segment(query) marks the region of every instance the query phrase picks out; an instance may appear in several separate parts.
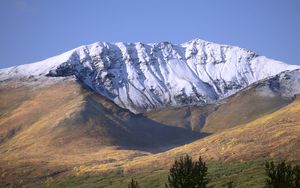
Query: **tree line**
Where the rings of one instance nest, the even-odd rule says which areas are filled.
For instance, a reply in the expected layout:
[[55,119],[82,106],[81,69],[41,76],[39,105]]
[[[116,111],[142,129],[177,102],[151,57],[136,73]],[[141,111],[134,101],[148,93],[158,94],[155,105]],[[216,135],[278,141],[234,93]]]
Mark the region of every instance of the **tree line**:
[[[208,177],[208,168],[205,163],[201,157],[196,161],[193,161],[189,155],[185,155],[175,160],[169,171],[167,182],[165,185],[166,188],[207,188],[210,181]],[[276,165],[273,161],[265,163],[265,172],[266,176],[264,188],[300,188],[300,169],[299,165],[292,166],[284,161],[277,164]],[[127,188],[140,188],[138,181],[132,179]],[[233,182],[229,182],[227,185],[228,188],[233,188]]]

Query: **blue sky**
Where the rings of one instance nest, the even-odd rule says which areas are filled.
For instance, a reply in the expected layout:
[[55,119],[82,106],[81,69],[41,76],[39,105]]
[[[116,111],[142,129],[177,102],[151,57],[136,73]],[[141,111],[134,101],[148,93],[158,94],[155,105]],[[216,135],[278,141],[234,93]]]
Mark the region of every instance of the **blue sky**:
[[181,43],[195,38],[199,38],[217,43],[230,44],[253,50],[259,54],[263,55],[292,64],[300,64],[298,59],[300,47],[300,0],[294,0],[164,0],[80,0],[50,0],[46,1],[34,0],[0,0],[0,45],[1,59],[0,68],[39,61],[66,51],[84,44],[90,44],[98,41],[117,42],[121,41],[128,42],[148,42],[170,41],[174,43]]

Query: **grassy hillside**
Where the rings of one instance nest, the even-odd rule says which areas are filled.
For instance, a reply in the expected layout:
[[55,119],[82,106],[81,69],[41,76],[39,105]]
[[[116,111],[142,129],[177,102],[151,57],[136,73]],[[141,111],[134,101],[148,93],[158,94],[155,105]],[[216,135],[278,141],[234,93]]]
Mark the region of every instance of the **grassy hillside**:
[[[109,175],[100,175],[94,174],[78,176],[73,176],[63,179],[56,180],[49,178],[45,178],[40,182],[42,183],[36,187],[42,188],[47,187],[54,188],[59,187],[86,188],[101,187],[118,188],[122,188],[126,187],[132,178],[136,179],[141,187],[150,188],[164,188],[167,181],[168,170],[157,170],[159,171],[154,171],[142,173],[128,174],[121,174],[116,172]],[[264,185],[264,181],[266,177],[264,173],[264,167],[265,159],[260,159],[258,160],[243,162],[228,163],[214,162],[208,163],[208,175],[210,179],[210,186],[214,186],[216,188],[225,187],[226,183],[233,182],[234,187],[248,187],[259,188]]]
[[127,169],[138,169],[140,165],[145,168],[155,165],[160,166],[169,165],[173,158],[182,154],[187,153],[194,157],[203,156],[206,160],[227,161],[242,161],[252,160],[260,158],[269,158],[280,157],[288,160],[295,161],[300,160],[300,141],[299,137],[300,133],[300,100],[298,96],[294,102],[277,111],[259,118],[249,123],[240,125],[220,132],[186,145],[182,146],[157,154],[149,156],[140,157],[126,164]]
[[88,166],[98,164],[107,164],[116,162],[129,160],[135,157],[163,151],[185,143],[187,143],[204,136],[186,129],[167,126],[149,119],[141,115],[135,115],[125,110],[118,107],[111,102],[100,96],[95,94],[87,89],[81,88],[79,84],[72,81],[58,83],[54,85],[32,89],[25,87],[11,88],[1,89],[1,106],[0,127],[0,167],[1,179],[10,182],[14,182],[19,177],[23,177],[19,180],[26,179],[36,179],[42,177],[47,173],[59,175],[63,174],[67,174],[75,168],[82,166]]
[[273,112],[289,104],[292,100],[287,98],[281,97],[273,93],[268,95],[264,93],[260,87],[250,87],[250,89],[245,90],[222,101],[218,104],[213,104],[205,106],[197,106],[178,108],[169,108],[147,113],[144,115],[153,120],[167,125],[187,128],[196,131],[210,133],[220,132],[220,131],[242,124],[247,123],[260,117]]
[[[230,180],[240,176],[238,185],[244,185],[259,186],[253,182],[262,182],[262,175],[261,162],[266,158],[282,158],[294,161],[300,161],[300,115],[300,99],[296,98],[293,102],[277,96],[266,96],[255,90],[247,90],[226,100],[221,104],[202,107],[186,107],[179,109],[168,109],[141,115],[136,115],[118,107],[104,98],[91,92],[72,81],[58,83],[47,87],[32,89],[25,87],[0,89],[1,96],[0,109],[0,185],[32,185],[53,186],[66,185],[70,187],[79,186],[88,186],[113,187],[124,186],[133,175],[141,180],[141,184],[149,187],[162,186],[166,176],[166,171],[175,158],[183,154],[187,153],[196,158],[200,155],[209,162],[213,184],[220,186]],[[215,133],[211,135],[201,133],[201,131]],[[114,182],[124,182],[118,186]]]

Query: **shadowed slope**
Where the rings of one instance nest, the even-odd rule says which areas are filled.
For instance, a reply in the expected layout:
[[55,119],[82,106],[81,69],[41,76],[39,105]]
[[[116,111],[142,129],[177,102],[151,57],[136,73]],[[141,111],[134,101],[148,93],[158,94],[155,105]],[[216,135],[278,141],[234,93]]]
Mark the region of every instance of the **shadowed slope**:
[[168,108],[157,111],[151,112],[145,114],[148,118],[167,125],[187,128],[195,131],[211,133],[217,132],[242,124],[252,121],[262,116],[275,111],[289,104],[293,99],[279,96],[274,94],[270,95],[264,94],[262,90],[258,87],[251,87],[216,104],[212,104],[205,106],[196,106],[177,108]]
[[[14,182],[17,176],[35,178],[42,177],[45,172],[49,170],[50,173],[59,174],[66,172],[78,165],[99,164],[104,164],[129,159],[136,156],[151,154],[147,152],[153,152],[164,151],[171,148],[194,140],[201,137],[200,134],[181,128],[166,126],[148,119],[141,115],[135,115],[128,111],[120,108],[111,102],[100,96],[86,89],[81,88],[81,86],[73,81],[57,83],[54,85],[32,89],[25,87],[1,89],[1,109],[5,109],[0,116],[0,167],[1,179]],[[12,106],[9,110],[6,105],[11,104]]]
[[[166,168],[175,157],[184,153],[188,153],[195,157],[201,154],[208,160],[232,161],[257,159],[263,157],[281,157],[296,160],[300,160],[299,149],[300,101],[292,95],[285,97],[282,93],[293,93],[297,92],[298,77],[293,77],[283,74],[252,86],[218,104],[201,107],[185,107],[181,109],[167,109],[149,113],[145,115],[136,115],[126,110],[120,108],[110,101],[84,88],[73,81],[56,82],[54,84],[33,89],[28,87],[6,87],[1,89],[0,144],[0,172],[2,182],[18,185],[41,181],[45,182],[45,177],[55,178],[64,177],[68,175],[84,175],[97,172],[105,173],[114,171],[120,174],[144,170],[161,169]],[[214,132],[215,134],[196,141],[190,144],[185,144],[203,136],[200,131]],[[21,182],[15,182],[21,177]],[[293,88],[296,88],[295,92],[291,92]],[[294,84],[285,84],[289,82]]]
[[300,140],[298,135],[300,135],[300,99],[296,98],[292,103],[275,112],[266,115],[248,123],[237,126],[198,140],[192,143],[180,146],[161,153],[148,155],[140,155],[125,161],[116,161],[105,164],[92,164],[75,171],[81,175],[88,173],[105,172],[112,170],[121,169],[126,174],[134,173],[151,172],[155,170],[165,169],[168,168],[175,158],[186,153],[187,153],[196,159],[200,154],[207,161],[235,162],[242,161],[255,160],[263,158],[281,158],[293,161],[300,161]]
[[156,147],[167,146],[171,146],[174,144],[180,144],[193,139],[200,138],[200,134],[180,128],[167,126],[148,119],[142,115],[135,115],[126,110],[121,109],[109,101],[96,94],[90,93],[84,97],[83,101],[79,109],[75,110],[70,116],[60,121],[53,131],[54,134],[57,135],[53,142],[59,138],[63,138],[63,142],[67,143],[69,139],[72,141],[74,140],[84,138],[82,137],[97,139],[92,144],[108,146],[112,145],[130,149],[148,150],[153,151],[160,149]]
[[[135,115],[126,110],[120,108],[105,98],[91,92],[87,89],[83,89],[77,84],[72,81],[65,83],[59,83],[55,85],[47,87],[35,89],[30,89],[25,87],[13,89],[11,88],[6,90],[10,93],[5,93],[5,89],[1,90],[2,104],[1,109],[6,109],[5,113],[1,114],[0,125],[0,133],[2,142],[6,141],[9,142],[8,138],[15,139],[14,144],[20,137],[25,139],[28,135],[29,140],[35,136],[40,139],[44,136],[50,139],[49,142],[54,145],[60,143],[68,144],[78,140],[85,139],[93,141],[93,145],[104,146],[142,147],[155,147],[171,145],[188,139],[199,138],[199,134],[180,128],[166,126],[148,119],[142,115]],[[6,107],[6,103],[12,106],[10,110]],[[14,128],[16,136],[10,134]],[[23,94],[17,94],[17,97],[13,97],[15,92]],[[21,145],[25,143],[20,142]]]
[[151,168],[153,164],[157,164],[157,168],[161,168],[163,166],[168,166],[174,157],[187,153],[193,157],[197,157],[200,155],[207,160],[234,161],[244,160],[246,161],[264,157],[269,158],[284,158],[284,159],[300,161],[300,141],[299,137],[300,133],[300,100],[298,96],[295,101],[283,108],[277,111],[259,118],[246,124],[240,125],[234,128],[228,129],[219,133],[214,134],[210,136],[186,145],[175,148],[165,152],[154,155],[141,157],[125,165],[131,171],[142,168],[143,169]]

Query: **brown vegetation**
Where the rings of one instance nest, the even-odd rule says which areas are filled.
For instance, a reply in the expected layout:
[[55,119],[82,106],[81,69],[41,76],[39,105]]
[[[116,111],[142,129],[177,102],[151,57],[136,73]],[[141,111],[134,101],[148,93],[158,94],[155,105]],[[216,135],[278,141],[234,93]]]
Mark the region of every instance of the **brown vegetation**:
[[[168,109],[143,115],[135,115],[118,107],[111,102],[81,87],[73,81],[60,83],[42,88],[31,89],[24,87],[0,89],[0,154],[0,179],[4,182],[11,182],[22,184],[39,180],[45,177],[58,178],[70,175],[77,175],[89,173],[105,173],[113,171],[119,171],[123,173],[130,173],[144,170],[165,169],[173,162],[174,157],[187,153],[193,157],[203,156],[205,160],[233,161],[248,160],[264,157],[279,157],[294,160],[300,160],[300,115],[300,100],[296,99],[290,104],[280,109],[279,108],[290,102],[280,98],[259,98],[254,91],[248,91],[225,100],[226,105],[220,104],[216,106],[212,105],[205,107],[185,107],[181,109]],[[215,133],[189,144],[188,143],[203,136],[202,131]],[[256,95],[256,103],[251,95]],[[271,113],[275,109],[279,109],[278,111]],[[244,108],[252,104],[248,109]]]

